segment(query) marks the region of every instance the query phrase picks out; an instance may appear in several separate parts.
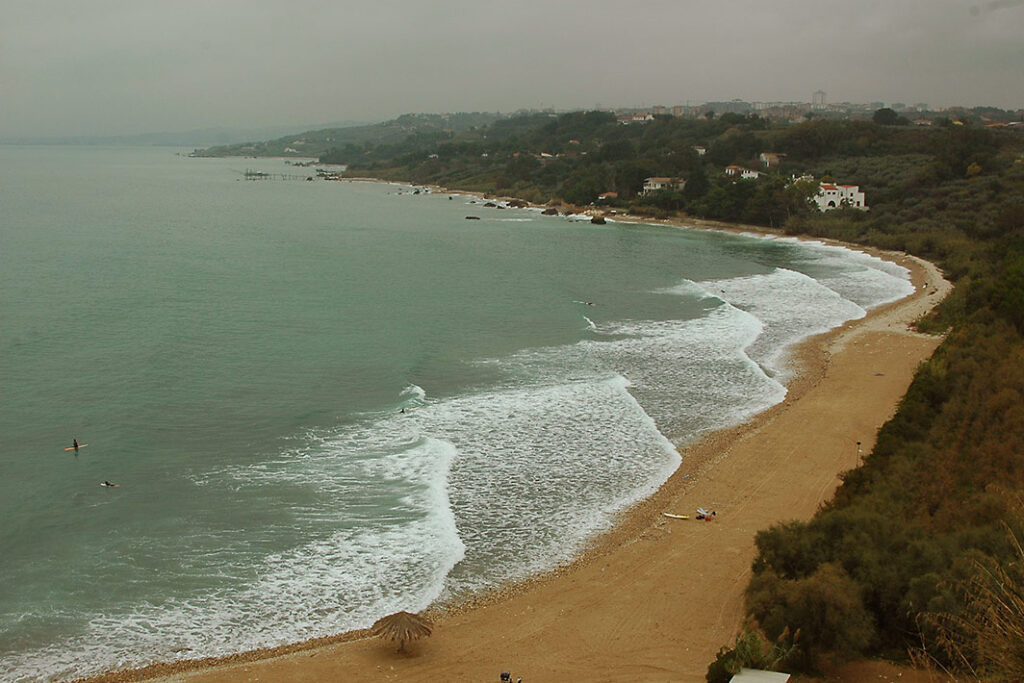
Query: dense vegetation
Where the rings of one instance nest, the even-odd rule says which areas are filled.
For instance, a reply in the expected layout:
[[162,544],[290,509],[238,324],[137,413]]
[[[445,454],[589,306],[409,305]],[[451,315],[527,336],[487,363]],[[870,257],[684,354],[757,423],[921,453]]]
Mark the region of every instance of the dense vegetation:
[[[704,120],[657,117],[648,123],[623,125],[605,111],[517,116],[456,132],[443,130],[343,144],[324,154],[322,161],[349,164],[350,173],[484,191],[534,201],[591,205],[606,191],[619,195],[598,205],[651,216],[682,214],[779,227],[791,234],[821,236],[908,252],[937,262],[955,285],[953,293],[921,328],[949,334],[935,355],[920,368],[895,417],[880,432],[875,449],[858,469],[848,472],[836,497],[810,521],[782,524],[757,534],[758,556],[748,594],[749,625],[733,648],[724,648],[709,672],[709,680],[727,680],[728,671],[749,663],[811,672],[843,658],[883,655],[905,658],[911,649],[935,664],[965,668],[982,677],[1021,679],[1024,671],[1008,669],[1024,657],[997,662],[979,640],[992,638],[982,601],[963,587],[978,584],[977,576],[1009,576],[997,588],[1024,597],[1019,567],[1024,555],[1011,539],[1024,537],[1019,501],[1024,491],[1024,126],[993,130],[974,120],[917,128],[883,110],[871,121],[812,120],[798,125],[776,125],[755,115],[726,114]],[[807,200],[818,184],[790,180],[804,173],[861,186],[871,210],[842,209],[820,214]],[[727,164],[758,168],[760,152],[781,153],[782,163],[758,179],[736,181],[722,175]],[[685,177],[683,190],[641,194],[645,177]],[[1010,612],[1024,625],[1023,599]]]

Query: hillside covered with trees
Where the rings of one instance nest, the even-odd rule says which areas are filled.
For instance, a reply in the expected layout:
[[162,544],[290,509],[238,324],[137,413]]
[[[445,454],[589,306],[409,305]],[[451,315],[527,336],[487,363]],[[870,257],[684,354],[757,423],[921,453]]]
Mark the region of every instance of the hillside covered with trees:
[[407,114],[392,120],[380,123],[311,130],[261,142],[249,142],[216,146],[194,151],[191,156],[198,157],[228,157],[232,156],[318,158],[329,150],[350,145],[384,145],[406,141],[411,139],[423,142],[448,136],[476,126],[485,126],[502,118],[501,114],[485,113],[456,113],[452,114]]

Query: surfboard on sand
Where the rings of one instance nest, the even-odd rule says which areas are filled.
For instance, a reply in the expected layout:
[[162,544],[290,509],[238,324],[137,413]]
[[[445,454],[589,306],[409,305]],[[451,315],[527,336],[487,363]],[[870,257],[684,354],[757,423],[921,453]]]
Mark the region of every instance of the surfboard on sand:
[[680,519],[684,520],[689,519],[689,515],[680,515],[666,512],[662,512],[663,516],[674,519]]
[[[64,451],[70,451],[75,450],[75,446],[71,446],[64,448]],[[78,449],[83,448],[87,446],[89,444],[79,444]]]

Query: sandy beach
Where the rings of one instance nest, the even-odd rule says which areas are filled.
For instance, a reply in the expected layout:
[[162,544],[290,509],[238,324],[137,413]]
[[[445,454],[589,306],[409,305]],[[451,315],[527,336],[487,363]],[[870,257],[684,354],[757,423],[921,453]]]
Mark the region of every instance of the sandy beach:
[[[930,356],[942,339],[915,333],[909,326],[947,295],[950,286],[933,265],[905,255],[872,252],[910,268],[916,293],[802,344],[797,353],[798,374],[785,401],[739,427],[714,434],[682,452],[682,466],[654,496],[624,514],[619,524],[570,567],[433,614],[434,634],[397,655],[394,647],[362,632],[217,660],[156,665],[142,670],[108,674],[92,680],[262,681],[497,681],[502,670],[528,683],[585,678],[602,681],[703,681],[707,667],[721,647],[731,643],[743,620],[743,592],[749,579],[756,532],[780,521],[809,519],[840,483],[840,473],[858,465],[860,452],[870,453],[878,428],[893,414],[919,363]],[[711,523],[693,519],[697,506],[716,510]],[[688,520],[665,517],[663,513],[690,515]]]

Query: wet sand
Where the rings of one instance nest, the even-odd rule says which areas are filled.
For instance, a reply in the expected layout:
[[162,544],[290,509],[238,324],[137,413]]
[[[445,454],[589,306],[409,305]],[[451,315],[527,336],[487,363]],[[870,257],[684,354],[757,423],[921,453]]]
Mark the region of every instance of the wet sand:
[[[798,372],[786,400],[739,427],[713,434],[683,452],[682,466],[655,495],[624,514],[619,524],[570,567],[432,614],[436,622],[433,635],[398,654],[393,646],[360,632],[222,659],[157,665],[141,670],[109,674],[94,680],[112,681],[160,678],[170,681],[497,681],[502,670],[529,683],[578,679],[609,681],[701,681],[718,648],[731,643],[743,620],[743,592],[749,579],[756,532],[780,521],[809,519],[840,483],[839,474],[859,464],[858,441],[864,454],[871,451],[877,429],[894,413],[919,363],[930,356],[942,339],[913,332],[908,326],[942,299],[950,288],[933,265],[898,253],[884,256],[912,269],[915,294],[804,343],[796,354]],[[696,521],[694,511],[699,505],[717,511],[713,522]],[[664,512],[690,515],[688,521],[664,517]]]

